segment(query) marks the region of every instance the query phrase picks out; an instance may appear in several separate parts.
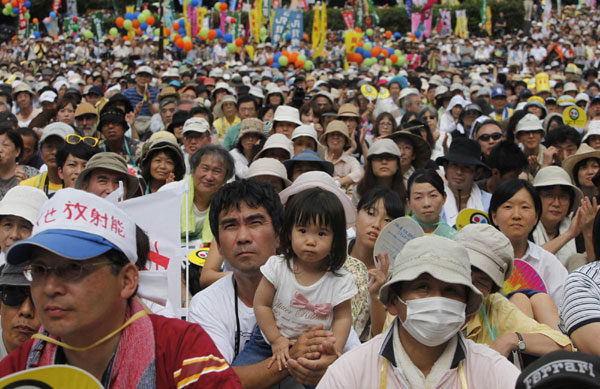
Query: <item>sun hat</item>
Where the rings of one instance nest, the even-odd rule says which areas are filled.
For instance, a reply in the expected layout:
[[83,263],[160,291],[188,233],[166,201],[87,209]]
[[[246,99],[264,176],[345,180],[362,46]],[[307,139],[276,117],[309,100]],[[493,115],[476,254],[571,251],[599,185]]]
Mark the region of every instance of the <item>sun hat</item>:
[[137,261],[136,238],[136,225],[123,210],[116,205],[91,193],[71,188],[67,188],[59,191],[49,200],[45,202],[40,211],[38,221],[34,226],[31,237],[14,243],[6,253],[7,262],[12,265],[19,265],[31,260],[32,250],[37,247],[45,249],[57,255],[73,260],[83,260],[93,258],[103,254],[112,249],[118,250],[124,253],[132,264]]
[[534,178],[533,186],[537,188],[549,187],[558,185],[559,186],[564,186],[572,189],[574,196],[573,206],[574,208],[578,207],[583,197],[582,191],[576,186],[572,184],[571,178],[567,172],[562,167],[556,166],[547,166],[538,171]]
[[586,93],[581,92],[576,95],[575,100],[576,103],[581,101],[590,102],[590,96]]
[[25,266],[23,265],[17,266],[9,264],[2,265],[2,270],[0,274],[0,286],[30,286],[31,282],[26,279],[24,274]]
[[360,118],[359,111],[358,107],[354,104],[350,103],[346,103],[348,104],[343,104],[339,109],[337,114],[338,118],[355,118],[359,119]]
[[22,92],[25,92],[31,95],[33,97],[34,93],[30,86],[25,82],[20,82],[12,91],[13,99],[14,97],[16,100],[16,95]]
[[454,240],[464,246],[467,250],[471,265],[486,273],[500,289],[504,287],[504,281],[508,280],[513,271],[514,251],[511,242],[504,234],[494,227],[489,224],[469,224],[462,228],[455,237]]
[[369,149],[367,155],[367,160],[370,160],[373,156],[386,154],[393,155],[400,159],[401,153],[398,147],[394,141],[390,139],[384,138],[383,139],[379,139],[374,142]]
[[458,137],[453,140],[446,155],[437,158],[435,162],[439,165],[443,165],[449,162],[453,162],[461,164],[478,166],[486,169],[490,169],[481,159],[481,147],[477,141],[463,137]]
[[[176,161],[173,161],[175,165],[174,174],[177,179],[184,176],[186,171],[184,155],[176,141],[172,141],[172,139],[165,137],[160,137],[153,140],[148,148],[146,153],[142,156],[141,161],[141,165],[144,165],[148,159],[155,155],[161,150],[171,150],[176,157]],[[166,132],[170,135],[172,133]]]
[[279,105],[274,112],[273,123],[278,122],[289,122],[297,124],[299,126],[303,124],[300,120],[299,111],[295,108],[290,106],[284,105]]
[[291,158],[283,162],[287,171],[287,176],[291,179],[294,167],[297,162],[313,162],[318,164],[321,166],[321,170],[325,172],[331,176],[333,176],[334,168],[333,164],[331,162],[323,160],[320,155],[316,151],[306,149]]
[[11,215],[20,217],[28,221],[33,225],[36,223],[39,210],[43,204],[48,198],[42,190],[29,186],[15,186],[6,192],[6,194],[0,202],[0,216],[4,216]]
[[416,154],[416,158],[414,162],[416,168],[422,168],[426,166],[431,156],[431,147],[425,139],[418,135],[414,134],[406,129],[402,129],[386,136],[385,137],[386,139],[390,139],[396,143],[401,139],[409,141],[413,146]]
[[65,140],[67,135],[75,134],[75,130],[69,125],[65,123],[61,122],[54,122],[44,127],[40,141],[41,145],[48,137],[53,136],[57,136]]
[[593,120],[589,122],[587,133],[583,136],[582,141],[583,142],[585,142],[589,137],[594,135],[596,136],[600,136],[600,120]]
[[581,143],[576,153],[572,155],[565,159],[562,163],[562,168],[568,173],[571,178],[572,182],[577,182],[577,178],[574,173],[574,169],[577,164],[581,161],[591,158],[595,158],[600,160],[600,150],[596,150],[594,149],[586,143]]
[[[405,98],[411,95],[415,95],[419,96],[420,95],[418,90],[415,88],[405,88],[401,90],[401,91],[398,98],[398,101],[400,101]],[[436,90],[437,92],[437,87]]]
[[568,92],[578,92],[577,86],[572,82],[568,82],[564,85],[563,92],[565,94]]
[[98,118],[98,114],[97,111],[92,104],[85,102],[78,104],[76,111],[75,109],[75,112],[74,117],[77,118],[86,115],[94,115]]
[[346,144],[351,142],[348,132],[349,131],[347,125],[343,121],[339,120],[332,120],[327,126],[326,131],[320,136],[319,140],[323,145],[327,145],[327,136],[330,134],[335,132],[340,133],[344,136],[346,140]]
[[562,107],[566,107],[570,106],[575,105],[575,100],[572,96],[568,95],[561,95],[557,100],[557,104]]
[[269,136],[264,144],[262,150],[255,156],[254,160],[261,158],[265,151],[269,149],[282,149],[288,152],[288,159],[293,156],[293,142],[284,135],[282,134],[274,134]]
[[46,102],[53,103],[56,101],[57,95],[56,93],[50,90],[46,90],[40,95],[39,102],[41,103]]
[[75,182],[75,189],[82,189],[84,183],[93,170],[100,168],[105,169],[124,174],[126,178],[126,182],[123,184],[126,186],[128,198],[132,197],[139,188],[139,182],[137,177],[129,173],[125,159],[116,153],[110,152],[101,152],[96,154],[86,163],[86,167],[78,176]]
[[432,235],[413,239],[407,242],[401,251],[391,263],[387,282],[380,288],[379,299],[385,306],[388,302],[391,286],[402,281],[413,281],[422,274],[427,273],[436,279],[447,283],[465,285],[469,290],[466,305],[466,315],[472,315],[480,308],[483,298],[479,290],[471,282],[471,267],[467,251],[461,244],[444,237]]
[[136,70],[135,74],[137,75],[143,73],[150,74],[151,76],[154,74],[152,70],[153,69],[148,66],[147,66],[143,65],[145,66],[141,66]]
[[246,134],[256,134],[263,138],[265,137],[264,128],[264,123],[260,119],[256,118],[247,118],[241,121],[240,130],[237,139],[239,142]]
[[272,158],[261,158],[251,163],[246,173],[245,179],[248,179],[253,177],[266,175],[269,176],[277,177],[283,180],[284,188],[286,188],[291,185],[292,182],[287,178],[287,172],[285,166],[279,160]]
[[356,208],[347,194],[339,188],[332,177],[325,172],[319,171],[311,171],[300,175],[289,187],[285,189],[279,194],[282,204],[285,205],[290,197],[305,190],[317,187],[328,191],[336,195],[343,205],[346,221],[347,228],[352,227],[356,222],[357,213]]
[[551,389],[574,388],[582,388],[591,389],[600,388],[600,382],[598,378],[600,375],[600,359],[596,356],[581,352],[571,352],[563,350],[559,350],[547,354],[536,359],[523,370],[517,379],[515,389]]
[[192,132],[203,133],[210,132],[210,126],[208,122],[203,118],[196,117],[192,117],[185,121],[183,126],[182,135],[188,132]]
[[525,132],[542,131],[545,135],[545,130],[542,122],[535,114],[529,113],[522,118],[518,121],[516,131],[515,133],[517,134],[520,132]]
[[436,98],[449,92],[449,89],[445,86],[441,85],[435,88],[434,96],[436,97]]
[[312,138],[317,146],[319,143],[317,137],[317,133],[313,126],[314,125],[303,125],[296,127],[293,132],[291,138],[292,141],[300,137],[307,137]]

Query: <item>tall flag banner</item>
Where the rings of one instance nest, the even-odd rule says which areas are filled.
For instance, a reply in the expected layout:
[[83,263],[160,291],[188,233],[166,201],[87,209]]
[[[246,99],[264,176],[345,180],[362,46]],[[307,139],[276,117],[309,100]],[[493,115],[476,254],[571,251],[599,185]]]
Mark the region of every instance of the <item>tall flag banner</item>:
[[545,5],[544,3],[543,15],[542,26],[543,34],[546,35],[548,34],[548,30],[549,24],[552,8],[552,4],[551,0],[546,0]]
[[[59,30],[58,25],[56,21],[56,18],[44,18],[43,22],[45,27],[48,32],[49,35],[54,37],[59,35]],[[45,22],[48,21],[47,23]]]
[[274,45],[277,45],[280,41],[283,34],[288,23],[290,15],[290,9],[278,8],[275,13],[275,16],[273,21],[273,25],[271,33],[271,38]]
[[487,22],[487,0],[482,0],[481,3],[480,13],[481,23],[484,24]]
[[320,31],[320,42],[316,52],[314,53],[313,57],[315,58],[320,56],[324,50],[325,42],[327,39],[327,7],[325,3],[321,7]]
[[409,18],[411,17],[412,13],[411,11],[412,7],[412,0],[406,0],[405,4],[406,6],[406,11]]
[[58,13],[61,6],[61,0],[53,0],[52,3],[52,10],[56,13]]
[[258,22],[257,21],[256,12],[253,8],[250,12],[249,23],[252,34],[256,43],[259,43],[259,35],[257,29]]
[[372,17],[372,26],[373,27],[379,24],[379,17],[377,13],[372,0],[366,0],[367,11],[366,14]]
[[76,0],[67,0],[66,5],[67,10],[67,14],[76,16],[78,15],[77,10],[77,4]]
[[291,10],[289,20],[289,25],[291,36],[291,46],[295,49],[299,49],[303,34],[303,12],[299,10]]
[[314,15],[312,33],[312,50],[315,51],[317,50],[320,40],[320,3],[317,3],[314,7]]
[[342,13],[343,19],[346,29],[351,30],[355,29],[354,28],[354,13],[351,11],[345,11],[343,12]]
[[228,9],[229,8],[231,10],[236,10],[237,6],[237,0],[230,0],[229,5]]
[[182,10],[183,8],[183,16],[185,28],[186,36],[190,37],[191,35],[191,24],[189,12],[189,7],[191,3],[191,0],[184,0],[183,3]]
[[485,27],[487,31],[489,36],[492,36],[492,14],[491,7],[489,6],[487,6],[487,17],[485,25]]
[[220,29],[222,34],[225,35],[226,31],[225,30],[225,20],[227,17],[227,12],[225,11],[220,11]]
[[421,22],[421,13],[414,13],[412,14],[411,15],[411,33],[415,34],[414,33],[419,30],[419,26]]
[[[424,22],[424,36],[427,37],[431,36],[432,28],[432,19],[433,17],[432,12],[427,12],[425,13],[421,13],[423,14],[422,19],[423,24]],[[427,17],[424,15],[428,14],[428,16]]]
[[96,12],[91,15],[91,26],[94,33],[97,39],[101,39],[103,37],[104,27],[103,13],[101,12]]
[[[365,14],[364,5],[364,1],[362,0],[356,0],[356,8],[355,6],[356,17],[355,19],[357,27],[361,27],[360,28],[364,27]],[[411,0],[406,0],[409,1]]]
[[[170,28],[168,29],[173,30],[172,26],[174,22],[174,6],[171,0],[164,0],[163,3],[163,26],[166,28]],[[201,19],[200,22],[201,24]]]
[[440,15],[438,23],[437,32],[439,36],[443,37],[448,36],[452,33],[451,22],[451,14],[450,10],[442,10],[444,9],[440,10]]
[[28,25],[29,24],[25,17],[26,8],[23,3],[24,2],[19,1],[18,4],[19,9],[18,16],[19,14],[18,25],[18,34],[17,34],[20,39],[26,38],[27,37]]
[[466,10],[456,10],[456,18],[455,35],[458,36],[463,39],[467,39],[468,37],[467,21]]
[[191,27],[191,37],[195,37],[199,33],[198,24],[198,8],[193,6],[190,4],[188,7],[188,13],[190,21]]

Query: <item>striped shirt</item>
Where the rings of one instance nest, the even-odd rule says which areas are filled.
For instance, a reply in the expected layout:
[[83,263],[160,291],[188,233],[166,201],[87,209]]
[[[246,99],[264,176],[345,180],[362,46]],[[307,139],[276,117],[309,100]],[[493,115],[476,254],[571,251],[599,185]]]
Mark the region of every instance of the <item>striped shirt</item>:
[[574,271],[568,277],[564,289],[564,297],[560,309],[560,320],[559,327],[562,331],[570,336],[573,332],[581,327],[594,322],[600,322],[600,262],[592,262]]
[[[132,105],[134,109],[139,102],[143,100],[143,96],[138,93],[135,86],[127,89],[121,93],[129,100]],[[157,97],[160,92],[158,89],[148,86],[151,99],[150,99],[152,103],[156,103]],[[144,103],[140,112],[137,116],[152,116],[150,112],[148,104]]]

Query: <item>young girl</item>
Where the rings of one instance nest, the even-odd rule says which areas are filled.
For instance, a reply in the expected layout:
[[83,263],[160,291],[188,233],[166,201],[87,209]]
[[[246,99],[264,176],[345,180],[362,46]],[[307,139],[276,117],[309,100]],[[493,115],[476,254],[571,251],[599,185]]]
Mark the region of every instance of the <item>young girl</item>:
[[234,365],[249,365],[273,356],[269,368],[276,360],[279,370],[287,366],[287,361],[290,357],[289,350],[298,337],[320,323],[324,330],[331,330],[336,340],[334,345],[337,352],[341,353],[348,337],[352,323],[350,300],[357,292],[352,276],[342,268],[347,256],[346,241],[346,224],[343,206],[334,194],[319,188],[312,188],[299,193],[288,202],[280,237],[280,246],[282,255],[270,257],[266,264],[261,267],[263,277],[255,294],[254,309],[258,326],[249,342],[234,362]]

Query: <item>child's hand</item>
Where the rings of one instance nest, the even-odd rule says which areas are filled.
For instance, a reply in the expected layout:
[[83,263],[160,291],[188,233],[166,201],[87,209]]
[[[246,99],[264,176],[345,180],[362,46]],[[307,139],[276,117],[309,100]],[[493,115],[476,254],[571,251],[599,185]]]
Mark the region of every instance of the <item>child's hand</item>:
[[378,254],[377,257],[379,264],[375,269],[368,270],[368,272],[371,277],[369,284],[369,293],[372,295],[377,295],[381,287],[386,281],[390,262],[388,253],[383,254],[385,255]]
[[272,343],[272,350],[273,354],[272,358],[267,367],[269,369],[276,360],[278,365],[278,370],[281,371],[283,367],[287,368],[287,360],[290,359],[289,349],[292,344],[290,340],[282,336],[281,336]]

